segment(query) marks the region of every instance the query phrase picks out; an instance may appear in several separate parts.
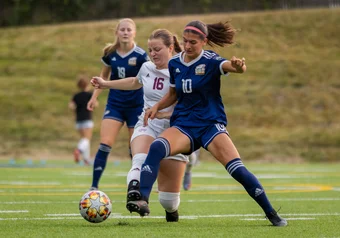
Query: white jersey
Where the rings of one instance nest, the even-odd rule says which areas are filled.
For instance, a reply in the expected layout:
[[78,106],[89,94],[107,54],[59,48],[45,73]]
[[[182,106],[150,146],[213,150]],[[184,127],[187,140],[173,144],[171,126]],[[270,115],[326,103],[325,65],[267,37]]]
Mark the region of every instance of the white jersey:
[[[143,64],[137,76],[139,83],[143,85],[144,97],[144,108],[143,112],[139,118],[139,122],[141,120],[143,121],[145,109],[150,108],[158,102],[168,93],[170,85],[169,77],[169,73],[168,69],[164,69],[158,70],[153,62],[149,61]],[[150,120],[149,118],[149,125],[163,131],[169,127],[169,119],[156,119]],[[174,106],[171,106],[160,111],[164,112],[173,111]]]
[[[164,69],[158,70],[153,62],[149,61],[143,64],[137,76],[139,83],[143,85],[144,95],[144,108],[150,108],[154,106],[158,102],[168,93],[170,84],[169,77],[169,73],[168,69]],[[173,106],[168,107],[161,111],[173,111]]]

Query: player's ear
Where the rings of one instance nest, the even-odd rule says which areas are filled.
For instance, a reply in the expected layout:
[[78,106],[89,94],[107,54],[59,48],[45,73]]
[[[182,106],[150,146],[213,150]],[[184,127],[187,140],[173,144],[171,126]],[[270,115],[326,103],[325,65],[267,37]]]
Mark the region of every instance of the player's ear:
[[204,38],[203,43],[204,46],[207,45],[208,39],[206,38]]
[[169,53],[173,54],[174,50],[174,46],[175,45],[171,44],[168,49],[169,49]]

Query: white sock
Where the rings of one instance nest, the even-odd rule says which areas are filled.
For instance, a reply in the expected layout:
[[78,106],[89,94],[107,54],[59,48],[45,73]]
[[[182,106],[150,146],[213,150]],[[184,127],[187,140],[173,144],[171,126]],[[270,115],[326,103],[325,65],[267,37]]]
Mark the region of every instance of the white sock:
[[139,154],[135,154],[132,159],[132,165],[130,171],[128,172],[127,179],[127,185],[129,185],[130,181],[135,180],[140,181],[140,177],[141,169],[142,164],[144,163],[147,156],[147,154],[143,153],[137,153]]
[[89,161],[90,159],[90,143],[89,139],[85,138],[83,138],[79,141],[78,146],[78,148],[80,151],[82,155],[84,160]]
[[170,213],[177,211],[180,203],[180,193],[176,193],[166,192],[159,191],[159,201],[165,210]]

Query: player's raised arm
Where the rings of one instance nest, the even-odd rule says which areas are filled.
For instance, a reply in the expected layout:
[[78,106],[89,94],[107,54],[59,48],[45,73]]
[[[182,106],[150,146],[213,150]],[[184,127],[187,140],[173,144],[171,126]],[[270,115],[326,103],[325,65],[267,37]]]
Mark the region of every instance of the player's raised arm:
[[222,68],[224,72],[240,73],[244,73],[246,70],[245,58],[243,58],[241,59],[234,56],[233,56],[230,61],[227,61],[223,63]]
[[141,88],[143,85],[139,83],[138,78],[136,77],[131,77],[117,80],[107,81],[101,78],[101,77],[96,76],[91,79],[91,84],[97,89],[104,89],[109,88],[121,90],[135,90]]

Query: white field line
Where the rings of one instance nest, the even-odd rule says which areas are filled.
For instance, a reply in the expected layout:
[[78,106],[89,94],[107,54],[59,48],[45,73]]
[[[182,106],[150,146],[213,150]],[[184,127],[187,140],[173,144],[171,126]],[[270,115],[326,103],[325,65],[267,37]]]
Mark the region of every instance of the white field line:
[[0,210],[0,214],[3,213],[27,213],[30,211],[26,210]]
[[[7,204],[11,205],[22,204],[76,204],[80,202],[78,201],[18,201],[14,202],[8,201],[4,201],[6,202],[1,202],[1,204]],[[181,200],[181,203],[202,203],[213,202],[211,203],[218,202],[224,203],[227,202],[253,202],[253,200],[249,198],[250,199],[224,199],[216,200],[210,199],[204,200],[206,199],[198,200]],[[285,202],[294,201],[298,202],[311,201],[340,201],[340,198],[279,198],[275,199],[271,199],[271,201],[281,201]],[[113,204],[114,203],[126,203],[126,200],[111,200]],[[149,202],[154,203],[158,203],[158,200],[152,200]]]
[[[181,216],[181,219],[190,219],[211,218],[238,218],[241,220],[265,220],[264,215],[262,214],[225,214],[223,215],[197,215]],[[74,219],[83,219],[78,213],[77,217],[76,214],[44,214],[49,217],[37,218],[0,218],[0,221],[11,220],[60,220],[65,219],[69,220]],[[316,219],[312,216],[340,216],[340,213],[313,213],[309,214],[280,214],[288,220],[311,220]],[[123,216],[119,214],[111,214],[110,219],[164,219],[164,216],[151,216],[142,218],[138,216]]]

